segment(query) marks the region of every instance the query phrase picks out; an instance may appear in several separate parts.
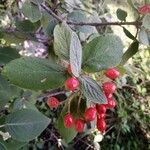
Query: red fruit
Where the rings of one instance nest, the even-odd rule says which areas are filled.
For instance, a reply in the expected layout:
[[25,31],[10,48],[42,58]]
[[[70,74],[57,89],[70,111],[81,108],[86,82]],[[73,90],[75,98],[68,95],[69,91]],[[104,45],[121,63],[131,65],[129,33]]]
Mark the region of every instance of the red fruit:
[[111,98],[109,99],[108,100],[108,104],[106,104],[106,107],[109,108],[115,108],[116,104],[116,101]]
[[145,5],[143,6],[138,9],[139,13],[144,14],[150,13],[150,5]]
[[119,77],[120,73],[116,68],[111,68],[107,70],[106,70],[105,74],[108,78],[113,79],[117,79],[115,78]]
[[65,128],[72,128],[74,124],[74,120],[72,115],[70,113],[64,116],[64,124]]
[[90,107],[86,109],[84,115],[86,121],[91,121],[95,120],[96,116],[96,111],[97,113],[96,108],[92,107]]
[[105,133],[106,127],[106,123],[104,119],[98,118],[97,119],[97,129],[103,133],[104,131]]
[[80,83],[79,83],[78,79],[74,77],[71,77],[67,79],[65,83],[66,90],[67,89],[73,91],[78,88]]
[[116,89],[116,85],[112,82],[106,82],[104,83],[103,84],[103,90],[106,94],[110,94],[114,93]]
[[105,114],[106,112],[106,106],[103,104],[96,104],[96,107],[98,114]]
[[106,116],[105,112],[104,114],[99,114],[98,113],[97,118],[102,119],[104,119]]
[[51,108],[57,108],[58,107],[60,103],[58,99],[54,97],[52,97],[47,100],[47,105]]
[[69,64],[67,68],[68,73],[71,74],[72,74],[71,65]]
[[75,129],[76,131],[81,133],[82,131],[83,133],[84,129],[85,124],[84,120],[80,119],[77,119],[75,122]]
[[111,93],[105,93],[106,98],[112,98],[113,94]]

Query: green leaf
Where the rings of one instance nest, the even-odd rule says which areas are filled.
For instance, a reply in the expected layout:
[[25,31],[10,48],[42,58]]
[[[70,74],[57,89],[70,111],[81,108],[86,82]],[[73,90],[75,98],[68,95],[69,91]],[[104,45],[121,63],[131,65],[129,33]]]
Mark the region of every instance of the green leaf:
[[20,57],[20,56],[16,49],[9,47],[0,47],[0,64],[6,64],[12,60],[13,60]]
[[43,28],[44,32],[47,36],[52,36],[53,34],[54,29],[57,24],[57,23],[56,19],[55,19],[46,12],[43,12],[43,15],[41,20],[41,24]]
[[148,14],[144,16],[143,21],[143,25],[146,29],[150,30],[150,14]]
[[63,119],[66,113],[66,109],[64,108],[61,114],[58,119],[56,128],[57,128],[58,131],[62,137],[65,141],[65,142],[69,143],[70,142],[76,137],[77,133],[74,128],[66,128],[64,127],[64,123]]
[[[19,150],[28,143],[24,142],[21,142],[11,139],[6,140],[8,141],[2,141],[2,142],[5,146],[7,150]],[[1,149],[0,148],[0,150],[1,150]]]
[[2,109],[7,103],[9,101],[11,96],[12,96],[12,93],[11,88],[8,82],[9,81],[6,81],[0,74],[0,109]]
[[63,86],[64,82],[66,79],[67,78],[66,73],[66,69],[57,64],[55,64],[48,60],[44,59],[37,58],[31,57],[22,57],[24,58],[17,59],[12,61],[5,66],[3,70],[3,75],[8,78],[10,82],[20,87],[35,90],[41,90],[55,88],[62,86]]
[[118,19],[122,21],[126,21],[127,13],[127,12],[119,8],[119,10],[118,8],[116,13],[118,18]]
[[150,32],[148,29],[147,31],[144,27],[142,28],[141,29],[139,33],[139,41],[143,44],[147,46],[150,46]]
[[145,4],[150,4],[150,0],[145,0]]
[[100,36],[95,38],[87,44],[85,46],[83,50],[83,65],[82,65],[84,70],[90,72],[97,72],[104,69],[108,68],[113,67],[120,63],[123,53],[123,46],[122,42],[118,36],[110,34],[109,34],[105,36]]
[[7,150],[7,149],[4,144],[0,142],[0,150]]
[[126,51],[123,55],[121,64],[125,64],[128,60],[130,58],[138,52],[139,44],[139,42],[137,41],[133,41],[133,42]]
[[101,88],[96,81],[91,78],[87,76],[82,76],[81,78],[80,76],[81,86],[81,90],[84,95],[86,98],[86,99],[95,103],[104,104],[107,102],[103,92]]
[[[86,13],[83,11],[79,10],[75,10],[70,13],[68,13],[67,20],[74,22],[82,22],[84,19],[84,22],[89,22],[90,19],[88,18]],[[87,33],[85,34],[89,33],[93,33],[94,27],[90,26],[81,26],[75,25],[74,27],[75,31],[80,31],[78,32]],[[91,20],[90,22],[92,22]]]
[[79,75],[81,72],[82,55],[82,47],[79,39],[75,32],[73,32],[71,37],[70,50],[70,62],[72,73],[75,75],[73,76],[79,77]]
[[40,9],[39,11],[39,7],[35,4],[31,2],[28,0],[24,2],[22,7],[22,11],[25,17],[27,17],[30,21],[34,23],[35,22],[36,22],[41,19],[42,15]]
[[42,131],[47,127],[50,122],[49,118],[48,118],[39,112],[33,110],[27,109],[22,109],[24,110],[19,110],[14,112],[11,114],[7,116],[6,121],[6,131],[9,132],[13,139],[15,139],[19,141],[23,141],[24,142],[32,140],[41,134]]
[[54,30],[54,48],[56,55],[57,55],[61,58],[68,60],[69,60],[69,56],[70,46],[72,31],[68,25],[64,23],[60,24],[62,25],[57,25]]
[[19,30],[23,32],[30,32],[28,33],[35,32],[37,30],[40,25],[40,23],[39,22],[33,23],[28,20],[25,20],[21,21],[16,21],[16,25],[15,23],[17,30]]
[[123,30],[126,36],[132,40],[136,40],[136,39],[129,31],[128,29],[127,31],[127,29],[123,27]]

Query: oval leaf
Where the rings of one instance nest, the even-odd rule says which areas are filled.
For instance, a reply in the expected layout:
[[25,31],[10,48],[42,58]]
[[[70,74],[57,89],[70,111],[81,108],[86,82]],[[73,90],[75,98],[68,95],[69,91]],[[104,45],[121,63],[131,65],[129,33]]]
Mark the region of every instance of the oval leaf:
[[64,23],[60,24],[62,25],[57,25],[54,30],[54,48],[56,55],[57,55],[61,58],[66,59],[64,60],[69,60],[69,55],[70,47],[71,37],[72,31],[68,25]]
[[3,75],[7,77],[10,81],[12,83],[23,88],[25,88],[35,90],[41,90],[55,88],[62,86],[63,86],[64,82],[67,79],[65,71],[66,72],[65,68],[64,68],[57,64],[55,64],[45,59],[36,58],[32,57],[22,57],[24,58],[17,59],[12,61],[4,67],[3,71]]
[[82,47],[79,39],[75,32],[73,32],[71,37],[70,52],[70,62],[72,73],[77,77],[79,77],[79,75],[81,72],[82,55]]
[[81,90],[86,98],[88,98],[86,99],[95,103],[104,104],[107,102],[106,99],[105,95],[104,95],[102,90],[101,88],[96,81],[91,78],[87,76],[82,76],[81,78],[80,76],[81,86]]
[[0,142],[0,150],[7,150],[7,149],[4,144]]
[[60,134],[65,141],[65,142],[69,143],[70,142],[74,139],[77,134],[77,133],[74,128],[65,128],[64,126],[64,122],[63,124],[64,120],[63,122],[64,115],[60,115],[57,122],[57,128]]
[[109,34],[105,36],[100,36],[96,38],[95,38],[90,42],[87,44],[85,46],[83,50],[83,69],[89,72],[97,72],[104,69],[108,68],[113,67],[120,63],[123,53],[123,46],[122,42],[118,36],[110,34]]
[[126,36],[131,39],[133,40],[137,40],[136,39],[129,31],[128,29],[127,31],[127,29],[123,27],[123,30]]
[[144,27],[142,28],[141,29],[139,33],[139,41],[143,44],[147,46],[149,46],[150,44],[150,31],[145,29]]
[[139,44],[139,42],[138,41],[134,41],[129,47],[124,54],[122,58],[122,60],[121,64],[125,64],[128,60],[130,58],[135,54],[138,52]]
[[122,21],[126,21],[127,13],[127,12],[119,8],[119,10],[118,8],[116,13],[118,18],[118,19]]
[[146,14],[148,15],[144,16],[143,21],[143,25],[146,29],[150,30],[150,14]]
[[0,74],[0,109],[2,109],[10,99],[10,97],[11,97],[13,93],[12,94],[12,90],[9,83],[8,84],[8,80],[7,82]]
[[32,140],[41,134],[42,131],[47,127],[50,122],[49,118],[48,118],[42,114],[40,112],[28,109],[22,109],[24,110],[19,110],[7,116],[6,121],[6,128],[7,132],[9,132],[12,137],[13,138],[19,141],[28,141]]
[[38,5],[36,5],[28,0],[26,1],[25,1],[22,7],[22,11],[25,17],[26,17],[32,22],[36,22],[41,19],[42,15],[39,9]]
[[2,65],[7,63],[10,62],[10,61],[20,57],[20,56],[16,49],[9,47],[0,47],[0,64],[2,64]]

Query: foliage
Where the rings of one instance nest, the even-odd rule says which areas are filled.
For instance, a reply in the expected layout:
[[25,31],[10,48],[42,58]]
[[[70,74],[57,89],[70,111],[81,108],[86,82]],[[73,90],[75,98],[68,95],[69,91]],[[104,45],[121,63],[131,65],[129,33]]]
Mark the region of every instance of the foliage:
[[[83,118],[84,112],[87,107],[97,104],[106,104],[107,100],[101,84],[108,80],[104,76],[104,71],[109,68],[116,67],[123,75],[122,70],[125,70],[124,64],[132,57],[139,52],[139,48],[143,43],[146,47],[150,45],[150,40],[149,35],[150,31],[149,14],[139,14],[137,5],[131,0],[127,1],[138,17],[132,22],[127,21],[128,13],[119,7],[115,13],[118,18],[118,22],[110,22],[105,16],[108,11],[107,6],[109,3],[107,2],[105,7],[101,8],[97,1],[76,1],[60,0],[56,1],[42,0],[34,0],[16,1],[13,0],[9,1],[2,1],[0,4],[1,21],[0,26],[0,118],[0,135],[3,137],[0,140],[0,149],[28,149],[33,148],[37,149],[52,148],[56,149],[55,144],[59,149],[64,148],[71,148],[76,146],[81,138],[94,143],[94,139],[97,133],[95,121],[85,124],[84,134],[77,134],[74,128],[66,129],[63,123],[63,118],[68,112],[72,113],[75,119],[79,118]],[[138,79],[133,80],[135,86],[138,93],[131,96],[127,90],[123,88],[122,78],[116,82],[120,87],[115,95],[118,102],[117,112],[110,111],[109,113],[119,119],[119,124],[114,122],[115,130],[119,129],[119,133],[113,132],[109,135],[112,137],[110,143],[115,141],[113,136],[118,136],[134,132],[136,127],[139,125],[143,127],[146,123],[142,124],[140,120],[143,116],[143,112],[140,112],[139,116],[134,112],[142,106],[135,103],[135,97],[140,94],[144,96],[146,88],[138,85]],[[123,51],[124,47],[124,43],[119,36],[115,35],[109,26],[113,25],[123,27],[123,32],[131,41],[130,46],[126,47],[127,51]],[[66,79],[71,76],[80,81],[80,86],[74,91],[70,91],[64,87]],[[57,97],[60,101],[60,107],[56,110],[49,109],[46,103],[47,99],[53,96]],[[133,25],[137,30],[135,36],[123,25]],[[117,138],[116,143],[114,148],[119,148],[121,141]],[[132,146],[137,149],[139,145],[128,143],[127,148]],[[69,64],[71,68],[71,73],[66,70]],[[126,122],[134,122],[134,124],[128,126]],[[142,69],[147,73],[145,67],[141,63]],[[128,108],[129,104],[137,109]],[[24,52],[27,48],[31,50],[26,53]],[[148,116],[145,116],[144,120],[149,120]],[[148,75],[144,78],[150,79]],[[109,126],[113,126],[112,124],[108,122]],[[130,98],[130,102],[125,100]],[[127,113],[131,113],[129,118]],[[105,143],[101,145],[105,148]],[[31,51],[34,55],[34,58],[31,54]],[[109,137],[106,136],[106,142]],[[139,3],[139,7],[143,5]]]

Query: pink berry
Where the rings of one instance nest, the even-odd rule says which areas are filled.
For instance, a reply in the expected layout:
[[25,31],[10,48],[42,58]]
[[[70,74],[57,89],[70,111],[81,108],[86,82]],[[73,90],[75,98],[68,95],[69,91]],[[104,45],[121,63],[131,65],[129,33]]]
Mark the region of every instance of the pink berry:
[[98,118],[97,119],[97,129],[103,133],[104,131],[105,133],[106,127],[106,123],[104,119]]
[[103,89],[104,93],[109,94],[111,94],[115,92],[116,90],[116,85],[112,82],[107,82],[103,83]]
[[150,5],[145,5],[140,7],[139,6],[138,12],[141,14],[145,14],[150,13]]
[[67,89],[69,90],[72,91],[76,90],[79,86],[80,83],[79,83],[78,79],[74,77],[71,77],[67,79],[65,83],[66,90]]
[[96,108],[92,107],[90,107],[86,109],[84,115],[86,121],[91,121],[95,120],[96,116]]
[[114,99],[110,98],[111,99],[106,99],[108,100],[108,104],[106,104],[106,107],[109,108],[115,108],[116,104],[116,101]]
[[77,119],[75,122],[75,130],[80,133],[84,131],[85,124],[84,120],[80,119]]
[[47,105],[52,109],[53,108],[57,108],[58,107],[60,103],[58,99],[54,97],[50,97],[47,101]]
[[98,114],[105,114],[107,109],[106,110],[106,106],[103,104],[96,104],[96,107]]
[[65,128],[72,128],[74,124],[74,120],[72,115],[69,113],[68,114],[64,116],[64,124]]
[[106,69],[105,75],[109,78],[113,80],[117,78],[118,76],[119,78],[120,72],[115,68],[111,68],[107,70]]

